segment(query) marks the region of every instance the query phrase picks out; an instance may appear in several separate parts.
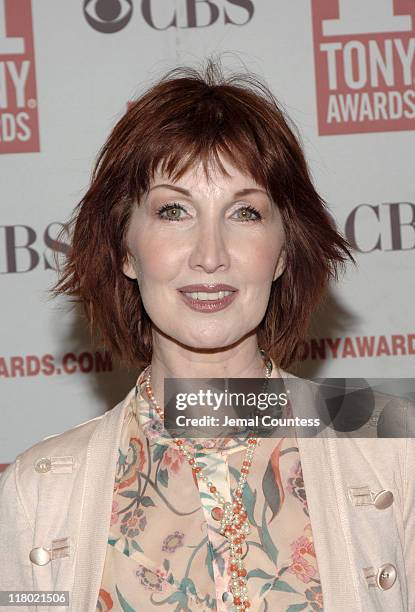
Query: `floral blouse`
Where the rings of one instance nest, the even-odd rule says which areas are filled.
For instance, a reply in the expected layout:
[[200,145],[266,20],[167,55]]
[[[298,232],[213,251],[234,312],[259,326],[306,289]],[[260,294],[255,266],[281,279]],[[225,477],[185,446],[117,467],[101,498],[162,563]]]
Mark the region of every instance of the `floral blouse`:
[[[112,511],[104,569],[96,608],[97,612],[117,611],[132,612],[187,612],[216,610],[222,612],[236,610],[226,599],[230,577],[228,544],[211,515],[212,508],[217,505],[203,481],[196,481],[187,462],[179,452],[159,417],[152,419],[141,375],[123,425],[115,478]],[[323,611],[322,593],[296,438],[267,438],[259,441],[242,498],[252,527],[246,541],[245,566],[247,570],[247,586],[252,610],[263,612]],[[246,448],[245,439],[194,439],[187,441],[205,472],[227,501],[231,501],[230,492],[236,487]]]

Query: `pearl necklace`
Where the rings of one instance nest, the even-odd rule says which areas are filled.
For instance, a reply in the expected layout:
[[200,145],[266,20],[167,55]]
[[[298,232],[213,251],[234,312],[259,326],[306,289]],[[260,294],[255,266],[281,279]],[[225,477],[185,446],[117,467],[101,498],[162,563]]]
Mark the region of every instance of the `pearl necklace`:
[[[207,476],[203,473],[203,469],[189,450],[185,447],[182,439],[175,439],[174,442],[178,450],[187,460],[195,477],[206,484],[208,489],[219,505],[213,508],[211,512],[212,518],[220,523],[220,533],[225,536],[229,543],[231,579],[229,585],[229,593],[224,593],[222,597],[223,601],[233,604],[233,611],[242,611],[251,607],[246,581],[247,572],[244,564],[242,544],[250,532],[250,527],[247,512],[242,502],[243,492],[251,466],[258,439],[253,437],[248,437],[248,445],[241,468],[238,484],[232,495],[232,502],[227,502]],[[148,366],[142,375],[145,380],[145,388],[150,401],[161,419],[164,419],[164,411],[158,404],[154,396],[151,385],[151,366]],[[264,359],[265,375],[266,379],[270,378],[272,371],[272,362],[265,360],[264,352],[260,351]]]

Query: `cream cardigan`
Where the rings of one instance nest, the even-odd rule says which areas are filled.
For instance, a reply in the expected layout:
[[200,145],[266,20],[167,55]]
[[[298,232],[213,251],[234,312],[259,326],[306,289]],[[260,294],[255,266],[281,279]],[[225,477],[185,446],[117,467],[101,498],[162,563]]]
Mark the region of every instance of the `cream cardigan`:
[[[318,439],[298,438],[304,481],[323,593],[324,609],[328,612],[415,612],[415,439],[340,438],[331,432]],[[70,612],[94,612],[103,571],[118,449],[125,409],[134,391],[133,387],[124,400],[104,415],[88,421],[62,434],[49,437],[22,453],[6,470],[0,480],[0,590],[56,590],[70,591]],[[390,563],[397,579],[390,588],[383,589],[375,582],[381,567]],[[377,509],[372,498],[383,489],[393,493],[393,503],[383,509]],[[293,407],[295,416],[313,412],[313,397],[302,397]],[[29,556],[32,550],[40,546],[51,560],[40,566],[38,551]],[[398,406],[403,423],[407,417],[408,403],[401,401]],[[387,399],[379,394],[376,398],[376,410],[380,412]],[[51,612],[68,608],[42,606]],[[34,611],[37,607],[19,607],[27,612]]]

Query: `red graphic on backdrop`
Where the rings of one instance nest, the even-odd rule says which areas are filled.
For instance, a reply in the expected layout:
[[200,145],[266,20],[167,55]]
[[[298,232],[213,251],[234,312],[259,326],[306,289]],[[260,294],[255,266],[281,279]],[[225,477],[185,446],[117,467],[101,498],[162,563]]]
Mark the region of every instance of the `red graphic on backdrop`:
[[0,153],[12,153],[39,152],[39,136],[37,102],[31,2],[31,0],[0,0]]
[[331,2],[324,0],[312,0],[312,11],[317,99],[319,134],[323,135],[415,129],[415,2],[411,0],[338,0]]
[[386,356],[392,357],[399,356],[410,356],[415,355],[415,333],[396,333],[398,334],[371,336],[354,336],[318,338],[313,338],[302,343],[300,348],[299,359],[304,360],[308,359],[315,360],[358,358],[378,358]]

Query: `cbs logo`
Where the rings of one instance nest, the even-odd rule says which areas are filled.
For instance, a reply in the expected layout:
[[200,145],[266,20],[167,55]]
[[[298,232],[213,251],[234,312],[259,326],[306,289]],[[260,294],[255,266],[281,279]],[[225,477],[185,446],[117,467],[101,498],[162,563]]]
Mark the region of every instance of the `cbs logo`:
[[[162,31],[172,27],[181,28],[199,28],[208,27],[217,22],[221,16],[221,10],[217,4],[217,0],[186,0],[183,12],[177,10],[177,2],[171,2],[170,10],[167,2],[153,4],[153,0],[142,0],[140,4],[141,18],[153,29]],[[89,25],[96,30],[103,33],[113,33],[122,30],[129,22],[132,16],[133,10],[132,0],[84,0],[83,9],[85,18]],[[222,23],[241,26],[247,24],[251,19],[254,13],[254,5],[252,0],[225,0],[222,15]]]
[[88,24],[96,30],[103,33],[114,33],[119,31],[127,25],[131,18],[133,10],[132,0],[84,0],[84,5],[83,7],[84,15]]

